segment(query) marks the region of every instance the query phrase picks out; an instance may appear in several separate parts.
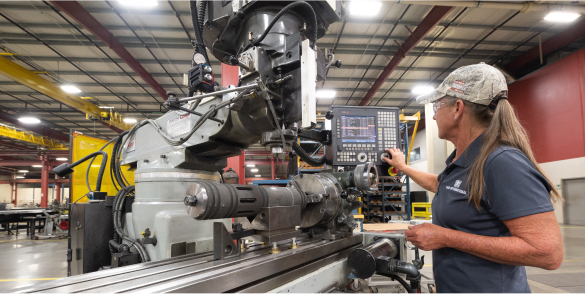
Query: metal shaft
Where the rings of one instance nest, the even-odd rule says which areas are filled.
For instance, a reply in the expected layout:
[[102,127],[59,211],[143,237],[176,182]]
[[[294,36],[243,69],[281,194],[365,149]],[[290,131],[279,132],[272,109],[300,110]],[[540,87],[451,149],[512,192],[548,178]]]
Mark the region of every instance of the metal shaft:
[[257,87],[257,84],[253,83],[255,84],[252,84],[235,88],[225,89],[227,90],[222,90],[210,93],[200,95],[189,97],[187,97],[179,99],[180,102],[186,102],[198,99],[201,99],[209,97],[221,95],[237,91],[240,91],[250,89]]
[[186,192],[185,204],[187,205],[187,210],[190,216],[196,219],[201,220],[254,216],[258,214],[263,207],[282,206],[301,206],[302,210],[307,204],[307,197],[294,187],[264,187],[248,185],[222,184],[210,182],[200,182],[191,185]]

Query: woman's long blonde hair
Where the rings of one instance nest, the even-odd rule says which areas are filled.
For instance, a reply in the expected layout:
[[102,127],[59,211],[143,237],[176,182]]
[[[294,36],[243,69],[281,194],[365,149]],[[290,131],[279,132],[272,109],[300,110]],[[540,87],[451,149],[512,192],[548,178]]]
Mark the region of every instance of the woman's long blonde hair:
[[[528,136],[526,131],[520,123],[513,107],[506,99],[500,99],[494,110],[487,106],[463,100],[464,104],[470,108],[472,114],[476,119],[480,123],[487,127],[484,135],[482,148],[473,165],[470,174],[471,183],[468,182],[469,192],[468,201],[473,202],[479,210],[485,186],[484,171],[484,167],[488,157],[498,146],[503,145],[510,146],[518,149],[524,153],[541,175],[546,178],[552,189],[549,194],[552,202],[557,202],[562,201],[562,198],[553,184],[540,167],[536,161],[532,152]],[[454,104],[457,99],[453,97],[446,97]]]

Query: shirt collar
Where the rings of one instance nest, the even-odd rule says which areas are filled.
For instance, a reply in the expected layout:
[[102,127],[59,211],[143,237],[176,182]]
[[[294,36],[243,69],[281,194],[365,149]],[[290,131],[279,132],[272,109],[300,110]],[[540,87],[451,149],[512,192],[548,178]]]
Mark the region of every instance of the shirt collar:
[[456,155],[457,150],[454,150],[448,158],[447,157],[446,164],[448,167],[452,162],[456,165],[461,167],[466,168],[472,163],[479,154],[481,150],[483,143],[483,138],[484,134],[482,133],[479,137],[474,140],[466,149],[460,157],[454,162],[453,161]]

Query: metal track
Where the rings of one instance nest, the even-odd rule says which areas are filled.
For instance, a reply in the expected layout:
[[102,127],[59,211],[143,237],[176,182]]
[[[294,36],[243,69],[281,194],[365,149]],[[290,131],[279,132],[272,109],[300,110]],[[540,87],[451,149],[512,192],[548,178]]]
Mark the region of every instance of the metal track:
[[270,246],[263,246],[259,248],[251,248],[240,256],[223,260],[214,260],[211,253],[189,255],[156,262],[152,262],[70,277],[13,290],[18,293],[37,292],[67,292],[71,293],[88,292],[224,292],[236,289],[243,290],[250,289],[267,291],[287,282],[310,270],[314,270],[345,257],[351,249],[361,245],[362,236],[358,234],[337,241],[324,241],[309,239],[300,243],[298,249],[288,249],[288,243],[279,246],[282,252],[277,254],[269,254]]

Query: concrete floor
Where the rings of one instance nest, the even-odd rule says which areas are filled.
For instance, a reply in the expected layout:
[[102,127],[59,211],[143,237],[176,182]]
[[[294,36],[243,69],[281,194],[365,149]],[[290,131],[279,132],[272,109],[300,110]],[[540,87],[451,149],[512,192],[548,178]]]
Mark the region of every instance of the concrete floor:
[[[4,232],[0,232],[0,259],[3,265],[0,269],[0,292],[13,288],[56,279],[66,277],[67,267],[66,256],[67,240],[30,240],[24,232],[17,236],[7,236]],[[563,264],[558,270],[550,271],[529,267],[527,269],[530,287],[534,293],[580,293],[585,292],[585,226],[561,226],[565,252],[565,258]],[[425,266],[421,272],[432,279],[432,262],[430,252],[421,252],[425,256]],[[392,287],[378,285],[380,292],[394,292]],[[374,282],[383,282],[385,278],[381,277],[374,277]],[[428,292],[424,288],[422,292]]]

